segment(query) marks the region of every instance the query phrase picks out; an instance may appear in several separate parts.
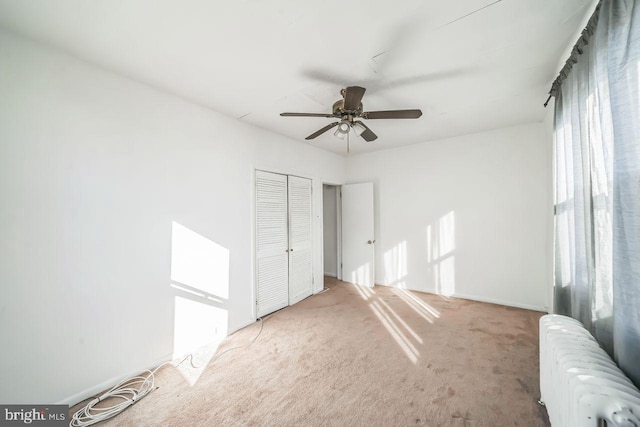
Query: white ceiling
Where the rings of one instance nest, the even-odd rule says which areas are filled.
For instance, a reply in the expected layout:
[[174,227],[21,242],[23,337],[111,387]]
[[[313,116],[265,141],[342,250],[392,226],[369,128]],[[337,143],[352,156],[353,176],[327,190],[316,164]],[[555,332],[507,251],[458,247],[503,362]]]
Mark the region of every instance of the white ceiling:
[[[0,27],[64,49],[71,54],[240,120],[308,144],[303,138],[332,121],[325,118],[285,118],[278,115],[284,111],[329,113],[343,86],[358,85],[368,88],[363,101],[365,111],[413,108],[422,108],[423,116],[416,120],[370,120],[366,123],[379,137],[373,144],[356,137],[351,137],[352,154],[542,120],[544,113],[543,102],[564,53],[592,11],[597,0],[395,0],[304,1],[300,0],[56,0],[46,1],[0,0]],[[346,145],[328,132],[311,142],[318,147],[344,154]]]

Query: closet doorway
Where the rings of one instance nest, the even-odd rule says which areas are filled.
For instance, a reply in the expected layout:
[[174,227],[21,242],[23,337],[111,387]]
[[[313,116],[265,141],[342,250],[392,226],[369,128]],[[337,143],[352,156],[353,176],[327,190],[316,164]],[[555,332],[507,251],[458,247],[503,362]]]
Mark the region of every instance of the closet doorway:
[[310,179],[294,176],[256,170],[256,298],[257,316],[260,317],[297,302],[311,295],[313,284],[312,239],[312,183]]

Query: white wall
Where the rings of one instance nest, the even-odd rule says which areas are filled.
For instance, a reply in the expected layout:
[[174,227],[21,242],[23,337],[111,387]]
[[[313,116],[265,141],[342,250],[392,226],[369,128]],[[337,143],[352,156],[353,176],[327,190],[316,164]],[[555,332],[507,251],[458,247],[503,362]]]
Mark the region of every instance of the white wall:
[[330,276],[337,277],[337,223],[336,186],[323,185],[323,211],[324,215],[323,219],[324,263],[324,274]]
[[349,157],[347,161],[348,182],[375,182],[376,246],[376,283],[542,310],[547,308],[550,267],[549,218],[551,209],[549,147],[543,124],[537,123]]
[[172,357],[176,346],[202,342],[234,330],[254,320],[253,269],[253,169],[258,168],[314,178],[314,227],[315,291],[322,289],[322,179],[343,183],[344,158],[252,127],[23,39],[0,32],[0,282],[2,286],[0,301],[0,403],[62,402],[73,403],[117,379]]
[[179,350],[220,337],[253,321],[253,172],[255,168],[309,177],[314,180],[314,293],[323,288],[322,242],[323,232],[322,182],[345,183],[345,170],[351,182],[374,181],[376,192],[376,269],[377,283],[540,309],[547,305],[551,273],[551,184],[550,141],[540,123],[345,158],[252,127],[103,70],[43,46],[0,32],[0,297],[0,402],[75,402],[113,383],[116,379],[168,359]]

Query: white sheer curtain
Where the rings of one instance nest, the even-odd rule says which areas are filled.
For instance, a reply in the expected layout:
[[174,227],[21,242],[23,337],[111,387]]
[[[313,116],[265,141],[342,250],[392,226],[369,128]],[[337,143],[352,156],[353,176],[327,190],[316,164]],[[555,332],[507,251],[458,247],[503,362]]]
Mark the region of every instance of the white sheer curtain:
[[640,7],[632,0],[603,0],[597,17],[585,35],[589,42],[574,54],[576,62],[555,92],[555,138],[556,212],[555,312],[572,316],[583,322],[635,383],[640,386]]

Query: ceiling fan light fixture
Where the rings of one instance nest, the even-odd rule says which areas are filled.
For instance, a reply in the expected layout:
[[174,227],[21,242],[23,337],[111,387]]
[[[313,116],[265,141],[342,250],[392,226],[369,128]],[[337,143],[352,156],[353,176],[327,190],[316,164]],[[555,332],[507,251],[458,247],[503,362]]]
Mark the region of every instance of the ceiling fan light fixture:
[[353,127],[354,131],[356,132],[358,136],[361,136],[362,134],[366,129],[366,127],[360,122],[354,122]]
[[344,121],[340,122],[335,131],[334,134],[337,138],[343,140],[345,137],[349,132],[351,128],[351,126],[348,122]]

